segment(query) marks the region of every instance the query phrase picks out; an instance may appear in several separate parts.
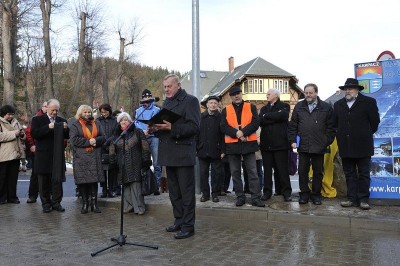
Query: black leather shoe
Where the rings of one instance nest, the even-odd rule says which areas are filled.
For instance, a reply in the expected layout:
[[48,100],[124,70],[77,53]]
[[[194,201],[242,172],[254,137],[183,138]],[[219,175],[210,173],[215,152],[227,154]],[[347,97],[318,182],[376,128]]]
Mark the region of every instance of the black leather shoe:
[[205,202],[210,200],[210,197],[203,196],[200,198],[200,202]]
[[291,202],[292,200],[291,196],[284,196],[284,201],[287,202]]
[[236,202],[236,206],[239,207],[244,205],[245,203],[245,199],[241,198],[238,198]]
[[264,203],[259,199],[254,200],[252,202],[252,206],[261,207],[265,207],[265,203]]
[[17,199],[8,200],[7,202],[9,203],[18,204],[20,203],[20,201],[17,197]]
[[175,239],[185,239],[190,237],[194,235],[194,231],[180,231],[175,235]]
[[52,207],[53,209],[54,210],[60,212],[64,212],[65,210],[66,209],[62,207],[61,204],[58,204]]
[[171,225],[167,227],[166,226],[166,231],[169,232],[175,232],[180,231],[181,227],[182,226],[174,224],[172,225]]
[[50,213],[52,210],[53,209],[49,206],[43,206],[43,213]]
[[212,201],[215,203],[219,202],[219,198],[217,196],[213,196],[215,197],[212,197]]
[[158,191],[157,189],[154,193],[155,197],[156,196],[160,195],[159,189]]
[[27,203],[35,203],[38,201],[34,198],[28,198]]
[[316,205],[321,205],[322,204],[321,200],[317,199],[315,200],[313,200],[313,204]]
[[261,196],[261,200],[266,201],[271,198],[271,195],[269,194],[264,194]]
[[308,202],[308,200],[301,198],[299,200],[299,204],[307,204]]

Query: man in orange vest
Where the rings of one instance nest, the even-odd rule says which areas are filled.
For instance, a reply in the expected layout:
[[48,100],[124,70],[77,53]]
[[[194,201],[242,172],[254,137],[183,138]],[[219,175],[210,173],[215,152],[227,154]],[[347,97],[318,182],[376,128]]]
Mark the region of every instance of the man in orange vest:
[[260,200],[261,192],[257,173],[255,153],[258,149],[257,138],[256,132],[259,126],[259,119],[256,107],[250,103],[242,101],[242,92],[239,86],[234,86],[228,91],[233,103],[225,107],[222,111],[221,116],[221,131],[225,134],[226,154],[228,157],[229,164],[234,187],[237,198],[236,206],[241,206],[245,204],[246,198],[243,188],[243,183],[241,177],[241,163],[242,157],[248,175],[249,189],[251,194],[252,206],[265,207],[265,204]]

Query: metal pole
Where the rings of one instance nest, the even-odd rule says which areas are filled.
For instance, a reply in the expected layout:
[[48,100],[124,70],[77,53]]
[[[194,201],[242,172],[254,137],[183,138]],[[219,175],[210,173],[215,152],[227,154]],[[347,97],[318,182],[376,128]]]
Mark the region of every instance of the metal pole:
[[[200,60],[199,37],[199,0],[192,0],[192,81],[193,95],[199,99],[200,102],[200,96]],[[196,193],[200,194],[200,177],[199,164],[197,163],[195,167],[195,182]]]

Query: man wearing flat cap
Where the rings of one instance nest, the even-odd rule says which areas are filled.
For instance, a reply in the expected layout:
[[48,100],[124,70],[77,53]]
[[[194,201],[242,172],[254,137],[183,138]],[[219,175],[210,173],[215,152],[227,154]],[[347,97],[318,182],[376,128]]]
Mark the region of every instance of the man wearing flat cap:
[[251,195],[251,202],[253,206],[262,207],[266,205],[260,200],[261,194],[261,190],[257,173],[256,160],[255,153],[258,149],[257,137],[256,132],[259,126],[259,119],[256,107],[252,104],[242,100],[242,92],[239,86],[234,86],[228,91],[233,103],[222,109],[221,129],[225,136],[225,148],[228,159],[236,195],[237,199],[236,206],[238,207],[244,205],[246,201],[246,197],[243,189],[243,185],[241,177],[241,163],[242,157],[248,176],[249,188]]
[[361,94],[360,91],[365,88],[359,84],[358,79],[348,78],[343,86],[338,87],[345,92],[345,97],[338,101],[334,105],[334,126],[337,132],[337,141],[347,185],[347,201],[341,202],[341,207],[348,207],[359,206],[362,210],[366,210],[370,209],[369,203],[370,173],[370,163],[371,157],[374,153],[373,134],[377,131],[380,120],[376,99]]
[[213,202],[219,202],[218,195],[223,191],[223,169],[222,158],[224,155],[223,146],[224,148],[224,135],[220,129],[221,115],[218,109],[220,98],[217,96],[209,96],[203,104],[208,109],[201,114],[200,127],[200,131],[196,138],[196,145],[200,171],[200,187],[202,195],[199,201],[204,202],[210,200],[210,188],[209,181],[210,165],[216,173],[211,175],[211,197]]

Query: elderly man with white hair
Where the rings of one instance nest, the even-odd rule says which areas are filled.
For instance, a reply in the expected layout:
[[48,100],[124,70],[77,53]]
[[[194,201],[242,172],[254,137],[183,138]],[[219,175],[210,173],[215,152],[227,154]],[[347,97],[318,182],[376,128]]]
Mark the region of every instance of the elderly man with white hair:
[[[288,120],[290,109],[289,104],[280,101],[280,94],[279,90],[273,88],[268,90],[267,95],[267,104],[261,108],[259,115],[261,131],[260,136],[260,149],[262,154],[264,171],[264,184],[262,200],[268,200],[272,195],[272,169],[278,177],[274,182],[279,182],[278,187],[280,187],[279,193],[282,194],[286,202],[292,201],[291,195],[292,191],[289,175],[288,158],[288,154],[290,147],[289,141],[287,136]],[[277,186],[275,183],[275,189]]]

